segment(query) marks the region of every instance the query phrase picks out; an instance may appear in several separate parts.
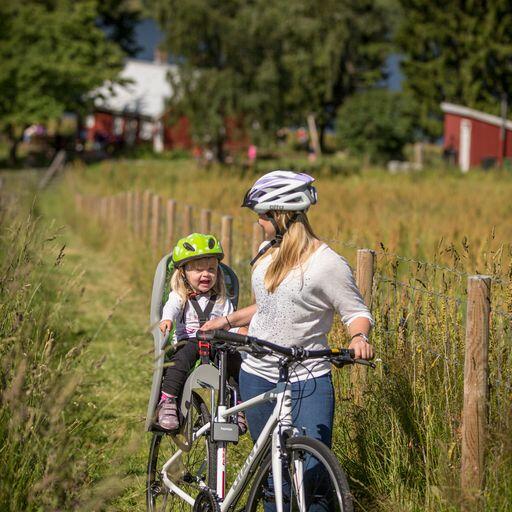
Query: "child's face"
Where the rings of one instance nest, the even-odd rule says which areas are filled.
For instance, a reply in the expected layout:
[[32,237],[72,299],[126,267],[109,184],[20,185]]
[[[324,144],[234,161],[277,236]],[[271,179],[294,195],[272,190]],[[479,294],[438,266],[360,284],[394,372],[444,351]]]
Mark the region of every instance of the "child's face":
[[185,274],[189,284],[190,284],[194,291],[201,293],[206,293],[215,285],[217,278],[218,260],[214,257],[204,257],[185,264]]

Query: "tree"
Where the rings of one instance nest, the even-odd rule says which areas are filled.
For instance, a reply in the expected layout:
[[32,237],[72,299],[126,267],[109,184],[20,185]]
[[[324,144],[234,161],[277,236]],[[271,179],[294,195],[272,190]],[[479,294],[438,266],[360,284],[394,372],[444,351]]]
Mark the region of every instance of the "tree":
[[413,126],[414,114],[414,104],[410,97],[402,93],[388,91],[383,89],[373,89],[357,93],[347,99],[338,112],[336,127],[336,132],[341,144],[356,155],[367,155],[373,160],[387,160],[393,158],[401,158],[404,145],[412,141],[414,134]]
[[291,119],[298,123],[310,113],[314,113],[320,128],[320,138],[322,147],[325,127],[334,120],[338,107],[354,92],[375,83],[383,77],[383,67],[389,51],[390,22],[388,9],[381,3],[370,0],[354,2],[350,0],[296,0],[286,3],[291,10],[286,13],[290,18],[289,29],[284,39],[285,51],[284,59],[286,72],[291,76],[289,89],[286,96],[286,106],[291,115]]
[[135,32],[142,12],[142,6],[139,1],[131,0],[102,0],[98,5],[98,11],[97,24],[106,34],[108,39],[118,44],[127,55],[133,56],[141,49],[137,45]]
[[512,87],[512,29],[512,13],[509,0],[492,0],[477,2],[466,0],[440,3],[427,0],[399,0],[402,9],[401,20],[397,33],[396,42],[405,59],[402,65],[406,79],[404,85],[406,90],[410,91],[418,101],[421,126],[428,137],[437,138],[442,130],[440,105],[442,101],[454,102],[493,113],[499,113],[499,101]]
[[223,121],[228,115],[243,119],[247,127],[256,125],[269,134],[285,124],[303,123],[307,114],[315,113],[322,129],[335,116],[336,108],[357,88],[379,79],[387,48],[385,41],[388,34],[385,10],[373,1],[352,2],[348,0],[256,0],[249,2],[238,0],[192,0],[188,2],[152,0],[153,11],[166,35],[166,44],[181,70],[173,82],[176,92],[172,104],[174,109],[181,108],[192,121],[193,131],[197,134],[211,130],[219,148],[223,139]]
[[109,41],[106,35],[96,24],[98,17],[97,3],[93,1],[56,0],[45,2],[32,0],[21,2],[4,2],[0,6],[0,128],[10,141],[10,163],[16,162],[17,146],[24,130],[28,125],[59,118],[66,111],[83,112],[88,102],[92,101],[91,91],[108,79],[114,79],[121,68],[123,53],[117,44]]
[[235,106],[239,84],[237,78],[234,48],[239,37],[239,30],[234,19],[243,2],[236,0],[226,0],[219,2],[204,0],[192,0],[188,2],[157,0],[153,2],[154,13],[166,35],[165,46],[176,59],[179,67],[178,75],[170,77],[174,94],[170,101],[173,113],[179,115],[184,114],[190,119],[193,136],[202,143],[211,140],[217,150],[218,158],[222,161],[225,136],[224,122],[225,118],[235,114],[237,110]]

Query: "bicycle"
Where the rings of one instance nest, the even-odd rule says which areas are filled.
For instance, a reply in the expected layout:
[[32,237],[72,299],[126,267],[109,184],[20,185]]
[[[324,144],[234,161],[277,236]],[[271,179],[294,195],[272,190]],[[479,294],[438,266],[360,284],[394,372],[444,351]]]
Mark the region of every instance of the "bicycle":
[[[179,447],[169,457],[161,455],[158,444],[156,451],[152,448],[148,465],[148,511],[181,510],[186,502],[196,512],[258,511],[266,504],[275,504],[277,512],[296,509],[302,512],[314,510],[353,512],[352,498],[346,476],[332,451],[320,441],[303,435],[292,425],[291,414],[292,409],[291,388],[289,378],[290,366],[309,359],[326,359],[338,367],[356,363],[376,367],[372,362],[353,359],[353,352],[346,349],[305,350],[299,347],[287,348],[253,337],[218,330],[209,332],[198,332],[198,340],[212,342],[219,353],[217,404],[214,403],[215,386],[197,378],[197,384],[210,392],[211,413],[207,412],[206,403],[192,390],[189,405],[191,416],[190,444]],[[229,407],[227,402],[226,369],[227,352],[232,350],[245,351],[257,356],[279,354],[280,377],[274,389],[240,404]],[[238,412],[272,400],[276,402],[273,412],[229,489],[226,489],[226,451],[228,443],[238,441],[237,425],[230,421]],[[242,497],[246,500],[241,508]]]

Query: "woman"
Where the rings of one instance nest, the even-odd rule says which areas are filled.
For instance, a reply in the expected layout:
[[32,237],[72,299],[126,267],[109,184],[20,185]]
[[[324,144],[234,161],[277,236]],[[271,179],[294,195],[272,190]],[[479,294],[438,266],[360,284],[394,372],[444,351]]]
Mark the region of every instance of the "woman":
[[[268,340],[284,346],[301,346],[307,349],[317,350],[328,347],[327,336],[332,326],[335,310],[339,313],[351,336],[349,348],[354,349],[356,358],[369,359],[373,358],[373,349],[368,340],[372,317],[357,288],[350,268],[346,261],[318,239],[311,228],[306,212],[317,200],[316,190],[312,185],[314,179],[306,174],[287,171],[273,171],[260,178],[246,194],[242,206],[250,208],[259,215],[259,222],[270,242],[265,242],[252,264],[256,262],[251,281],[256,304],[208,322],[203,326],[203,330],[249,325],[249,335]],[[311,437],[319,439],[331,447],[334,410],[334,394],[329,363],[324,361],[307,361],[295,368],[291,375],[294,425]],[[273,388],[279,377],[277,358],[273,356],[258,358],[244,354],[240,378],[240,392],[244,401]],[[275,405],[269,402],[246,411],[251,437],[256,440]]]

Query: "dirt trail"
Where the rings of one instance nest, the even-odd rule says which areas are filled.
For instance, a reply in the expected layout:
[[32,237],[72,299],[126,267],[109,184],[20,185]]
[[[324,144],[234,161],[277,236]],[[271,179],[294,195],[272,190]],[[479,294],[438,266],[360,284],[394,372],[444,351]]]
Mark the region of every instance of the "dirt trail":
[[[85,288],[79,312],[79,323],[86,330],[91,332],[92,340],[86,356],[88,368],[82,391],[86,397],[90,397],[91,407],[97,408],[98,426],[94,428],[92,450],[97,453],[93,473],[99,482],[103,480],[117,496],[107,510],[144,510],[144,499],[147,435],[144,430],[144,419],[151,382],[151,337],[144,331],[148,321],[149,298],[129,282],[129,278],[116,262],[109,251],[97,251],[88,247],[78,236],[68,232],[65,238],[67,243],[66,256],[68,266],[78,268],[84,272]],[[102,493],[110,491],[98,490],[98,500],[102,501]]]

